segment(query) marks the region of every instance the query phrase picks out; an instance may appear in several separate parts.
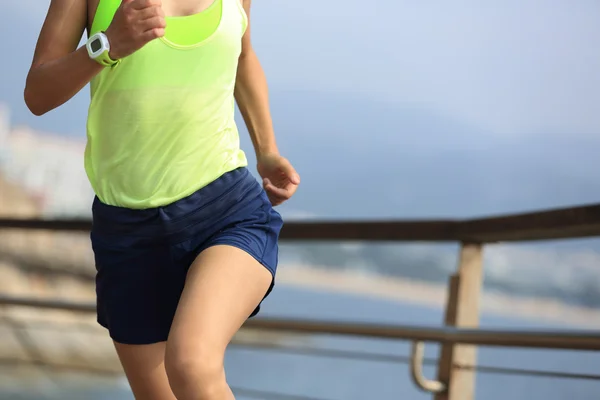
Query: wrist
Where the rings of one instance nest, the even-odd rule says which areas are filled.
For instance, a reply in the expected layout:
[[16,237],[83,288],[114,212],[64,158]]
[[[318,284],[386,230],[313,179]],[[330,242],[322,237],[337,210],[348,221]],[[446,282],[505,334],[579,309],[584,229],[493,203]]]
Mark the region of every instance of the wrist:
[[[275,155],[279,155],[279,151],[276,144],[273,133],[269,138],[264,137],[257,137],[253,139],[255,152],[257,158]],[[260,138],[262,140],[256,140]]]
[[270,158],[276,156],[280,156],[280,154],[277,148],[275,147],[267,147],[269,148],[264,148],[258,149],[255,151],[257,159],[258,160],[265,158]]
[[97,62],[105,67],[113,67],[119,64],[119,60],[111,57],[110,52],[111,48],[109,40],[107,36],[104,32],[99,32],[90,36],[90,37],[86,43],[86,47],[90,58]]
[[117,42],[114,38],[114,36],[110,30],[110,28],[104,32],[104,33],[106,37],[109,44],[109,50],[108,54],[111,59],[116,61],[122,58],[119,54],[118,52],[117,45],[116,47]]

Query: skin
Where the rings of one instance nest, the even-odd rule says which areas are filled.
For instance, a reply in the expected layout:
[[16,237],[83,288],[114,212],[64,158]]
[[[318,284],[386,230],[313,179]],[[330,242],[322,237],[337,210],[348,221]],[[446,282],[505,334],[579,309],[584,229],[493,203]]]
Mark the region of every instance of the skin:
[[[271,274],[251,256],[236,248],[228,246],[214,246],[201,253],[190,268],[179,306],[167,342],[144,345],[114,344],[136,399],[141,400],[230,400],[235,398],[227,385],[223,362],[225,350],[232,337],[262,299],[272,280]],[[38,40],[24,93],[25,102],[33,114],[42,115],[64,104],[90,82],[104,67],[89,58],[84,46],[77,48],[78,42],[92,19],[99,0],[52,0]],[[289,161],[280,155],[276,142],[270,113],[267,83],[262,67],[251,43],[250,23],[243,39],[235,90],[235,97],[251,137],[257,158],[257,169],[263,180],[263,186],[273,205],[279,205],[294,195],[300,182],[300,177]],[[111,59],[122,58],[140,49],[148,42],[164,35],[165,15],[188,15],[204,10],[213,0],[124,0],[106,34],[111,44]],[[251,0],[242,0],[245,11],[250,19]]]

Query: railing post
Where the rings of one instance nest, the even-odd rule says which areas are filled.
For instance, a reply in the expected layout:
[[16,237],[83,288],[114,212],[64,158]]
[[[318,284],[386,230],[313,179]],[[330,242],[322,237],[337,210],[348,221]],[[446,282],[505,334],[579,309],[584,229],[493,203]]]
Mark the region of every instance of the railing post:
[[[460,252],[458,269],[457,273],[450,277],[449,282],[448,298],[446,307],[445,322],[447,326],[466,328],[474,328],[478,326],[479,320],[479,305],[482,282],[482,255],[483,245],[474,243],[463,243]],[[476,347],[468,345],[442,345],[438,367],[438,380],[446,385],[448,391],[434,395],[434,400],[474,400],[475,378],[474,371],[461,370],[455,367],[456,364],[463,365],[476,365]]]

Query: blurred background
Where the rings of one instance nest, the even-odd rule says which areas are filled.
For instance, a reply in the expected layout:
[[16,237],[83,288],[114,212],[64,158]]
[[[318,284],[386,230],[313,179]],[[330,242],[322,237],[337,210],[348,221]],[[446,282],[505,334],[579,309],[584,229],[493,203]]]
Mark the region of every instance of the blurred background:
[[[304,182],[294,199],[280,208],[285,219],[336,219],[465,218],[595,203],[600,197],[598,150],[600,143],[600,52],[596,51],[600,30],[600,3],[592,0],[456,0],[444,2],[405,0],[307,0],[300,2],[264,0],[253,2],[253,40],[270,82],[272,113],[281,152],[294,163]],[[265,316],[301,317],[442,326],[447,277],[457,268],[457,244],[282,243],[279,282],[262,309]],[[0,7],[0,51],[4,56],[0,76],[0,217],[90,217],[92,194],[83,169],[88,88],[59,109],[39,118],[27,112],[22,93],[37,37],[50,0],[3,1]],[[591,239],[542,243],[486,246],[481,323],[482,327],[596,329],[600,328],[600,240]],[[95,324],[94,317],[59,312],[0,309],[0,399],[132,399],[105,332]],[[406,366],[366,361],[320,358],[233,347],[227,355],[228,377],[233,386],[341,400],[431,398],[412,386]],[[94,267],[88,234],[0,231],[0,293],[94,302]],[[600,392],[600,381],[477,374],[476,398],[526,400],[594,399]],[[591,373],[600,369],[598,353],[540,350],[483,349],[479,353],[480,364],[555,369],[575,373]],[[400,355],[408,355],[408,345],[403,342],[277,335],[268,340]],[[248,135],[238,113],[241,140],[253,167],[254,157]],[[435,377],[434,367],[425,367],[426,376]],[[429,346],[427,355],[437,355],[437,347]],[[23,361],[36,358],[38,366]]]

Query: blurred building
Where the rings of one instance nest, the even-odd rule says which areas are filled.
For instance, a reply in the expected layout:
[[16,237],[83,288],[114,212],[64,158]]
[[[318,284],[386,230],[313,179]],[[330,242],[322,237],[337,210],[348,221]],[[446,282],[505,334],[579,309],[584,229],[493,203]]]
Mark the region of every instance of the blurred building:
[[93,193],[86,177],[83,162],[85,140],[70,138],[50,133],[37,131],[27,127],[11,127],[10,114],[7,106],[0,104],[0,173],[10,182],[20,185],[38,201],[42,214],[46,216],[89,216]]

